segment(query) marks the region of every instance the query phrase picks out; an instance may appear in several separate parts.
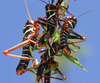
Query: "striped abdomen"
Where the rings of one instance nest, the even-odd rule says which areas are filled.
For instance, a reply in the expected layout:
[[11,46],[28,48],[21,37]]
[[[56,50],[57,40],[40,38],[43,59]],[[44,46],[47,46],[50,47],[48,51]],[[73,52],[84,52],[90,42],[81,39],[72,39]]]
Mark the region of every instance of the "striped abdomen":
[[51,25],[47,23],[47,32],[51,31],[50,32],[50,37],[53,33],[55,28],[56,23],[55,19],[56,17],[55,12],[56,6],[51,4],[47,4],[45,7],[46,11],[47,21],[51,21],[49,22],[53,23],[54,26],[51,26]]
[[[29,60],[27,59],[20,59],[20,61],[16,69],[17,75],[20,75],[27,67],[29,63]],[[20,56],[27,57],[31,57],[29,47],[29,45],[27,45],[23,47],[22,51],[22,55]]]
[[74,19],[68,21],[68,24],[64,23],[63,28],[61,30],[60,36],[60,40],[62,48],[63,51],[68,55],[70,55],[71,52],[69,47],[67,43],[67,40],[69,36],[70,32],[69,32],[65,29],[70,28],[68,29],[73,30],[76,25],[77,21],[78,20],[74,18]]
[[[20,59],[20,61],[16,69],[17,75],[20,75],[22,72],[23,74],[23,72],[27,67],[29,63],[30,60],[26,59]],[[33,32],[33,28],[32,23],[27,22],[26,25],[23,30],[24,34],[23,39],[24,42],[26,39],[30,34],[31,33]],[[30,44],[25,46],[22,48],[22,52],[21,56],[26,57],[31,57],[31,54],[29,48],[30,45],[33,47],[34,47],[34,44],[32,43]],[[33,40],[36,41],[36,37],[37,39],[36,35],[34,38],[33,36]]]
[[67,41],[69,34],[63,27],[61,30],[60,36],[60,40],[62,49],[69,50],[70,51],[69,47],[67,43]]

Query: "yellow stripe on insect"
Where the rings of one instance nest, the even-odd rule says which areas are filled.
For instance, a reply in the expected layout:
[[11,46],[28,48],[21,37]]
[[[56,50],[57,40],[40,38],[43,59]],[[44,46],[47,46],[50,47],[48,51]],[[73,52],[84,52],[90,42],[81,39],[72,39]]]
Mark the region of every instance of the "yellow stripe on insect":
[[73,26],[71,22],[69,21],[68,22],[71,26],[73,30]]
[[49,10],[47,11],[46,12],[52,11],[56,11],[54,10]]
[[23,38],[25,36],[27,32],[32,31],[33,33],[33,28],[28,29],[26,32],[25,31]]
[[48,19],[49,19],[56,14],[54,13],[47,18]]
[[32,26],[33,28],[33,25],[29,24],[27,25],[22,29],[24,29],[29,26]]

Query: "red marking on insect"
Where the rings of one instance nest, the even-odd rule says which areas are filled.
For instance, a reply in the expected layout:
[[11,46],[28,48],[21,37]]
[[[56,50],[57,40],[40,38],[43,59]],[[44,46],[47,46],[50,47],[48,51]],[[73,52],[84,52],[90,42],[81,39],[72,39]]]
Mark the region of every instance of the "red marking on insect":
[[18,70],[16,71],[17,75],[20,75],[26,70],[24,69],[20,70]]

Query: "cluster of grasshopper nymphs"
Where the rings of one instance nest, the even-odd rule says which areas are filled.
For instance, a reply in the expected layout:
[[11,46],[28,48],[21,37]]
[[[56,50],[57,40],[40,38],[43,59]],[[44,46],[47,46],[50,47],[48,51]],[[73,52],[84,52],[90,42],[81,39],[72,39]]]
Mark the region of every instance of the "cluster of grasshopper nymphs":
[[[61,56],[63,55],[58,53],[60,50],[61,52],[66,54],[66,56],[70,56],[72,50],[71,49],[69,46],[70,43],[72,45],[79,48],[78,46],[74,45],[74,43],[78,43],[81,42],[86,41],[86,38],[75,32],[73,30],[75,27],[77,22],[77,18],[72,14],[69,12],[67,6],[68,6],[68,2],[69,0],[66,1],[66,6],[62,5],[63,2],[64,4],[63,0],[58,0],[55,4],[54,0],[51,0],[51,4],[50,1],[50,0],[49,1],[49,3],[46,2],[42,0],[39,0],[45,3],[46,3],[45,10],[46,8],[46,16],[42,17],[44,18],[38,17],[37,16],[37,20],[32,20],[29,13],[27,5],[26,0],[24,0],[27,10],[29,18],[29,19],[26,23],[23,29],[23,33],[24,33],[23,37],[22,42],[2,52],[7,56],[13,57],[20,58],[20,60],[18,64],[16,69],[17,75],[21,75],[26,72],[31,70],[34,69],[36,70],[35,75],[36,73],[36,83],[39,83],[40,79],[42,81],[43,76],[44,78],[44,82],[46,83],[50,83],[50,78],[61,80],[66,80],[66,78],[61,72],[59,68],[59,61],[55,61],[55,56]],[[41,62],[40,62],[37,64],[34,59],[33,56],[32,51],[36,51],[34,50],[38,50],[39,53],[41,53]],[[18,49],[21,48],[22,48],[22,52],[21,56],[15,55],[14,54],[10,54],[8,53],[14,50]],[[50,75],[58,73],[61,75],[61,78],[55,77],[53,77]],[[67,42],[68,39],[81,39],[77,41]],[[27,68],[28,65],[30,60],[32,60],[32,66],[29,68]],[[43,33],[41,36],[40,31],[42,27],[43,29]],[[65,14],[65,12],[69,14],[70,15],[66,17]],[[60,34],[55,34],[58,32],[60,32]],[[61,11],[65,11],[64,13]],[[54,73],[50,72],[53,71]],[[63,18],[60,17],[64,16],[63,17]],[[74,35],[71,35],[72,34]],[[44,48],[46,49],[43,49]]]

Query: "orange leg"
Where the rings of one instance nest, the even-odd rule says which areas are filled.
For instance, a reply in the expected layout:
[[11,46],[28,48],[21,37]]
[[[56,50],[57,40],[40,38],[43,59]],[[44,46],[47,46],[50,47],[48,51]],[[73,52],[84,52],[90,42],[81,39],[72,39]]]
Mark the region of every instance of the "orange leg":
[[42,77],[53,78],[53,79],[64,80],[62,81],[66,80],[66,77],[64,76],[61,77],[63,78],[59,78],[50,76],[43,75]]
[[56,53],[55,56],[62,56],[62,54],[60,54]]
[[66,80],[66,77],[62,74],[58,68],[57,68],[55,72],[56,75],[57,71],[61,76],[62,78],[53,77],[51,76],[44,75],[41,77],[53,78],[53,79],[64,80],[62,81]]
[[74,15],[67,11],[67,13],[68,13],[73,16],[71,18],[72,20],[74,17]]
[[27,70],[23,71],[23,73],[24,73],[32,69],[33,69],[38,66],[46,62],[45,61],[44,59],[42,62],[34,66],[33,64],[30,69],[29,67]]
[[63,6],[61,7],[65,8],[68,14],[72,15],[73,16],[69,19],[73,19],[74,17],[74,15],[69,12],[68,13],[68,8],[67,8]]
[[[48,24],[49,24],[48,22],[44,16],[43,18],[45,19],[43,19],[40,17],[36,18],[38,19],[38,23],[39,21],[41,24],[40,20]],[[49,36],[44,36],[49,38],[50,37],[50,33],[47,32],[47,31],[42,24],[41,25],[42,27],[47,34]],[[52,26],[54,25],[52,25],[50,24]]]
[[40,40],[41,36],[39,32],[38,30],[38,37]]
[[59,63],[55,61],[50,61],[48,65],[49,70],[50,70],[50,66],[57,66]]
[[25,41],[24,41],[21,43],[17,45],[16,45],[13,47],[4,51],[3,50],[4,55],[6,55],[10,52],[14,50],[18,49],[31,43],[31,42],[27,40]]
[[52,75],[57,73],[57,70],[55,70],[53,71],[55,72],[50,74]]
[[[79,48],[80,50],[80,47],[74,45],[74,43],[77,43],[86,41],[86,37],[82,36],[79,34],[73,31],[68,29],[68,33],[69,32],[77,36],[77,37],[73,39],[82,39],[78,41],[74,41],[70,43],[67,44],[72,44],[74,46]],[[73,38],[71,37],[70,37],[68,38]]]
[[28,40],[33,43],[37,45],[38,43],[30,39],[34,36],[35,36],[35,32],[31,33],[27,38],[27,40]]
[[75,41],[71,42],[72,44],[82,42],[86,41],[86,38],[82,36],[79,38],[82,40],[78,41]]
[[46,34],[48,35],[45,35],[45,37],[50,38],[50,33],[50,32]]
[[[33,66],[35,63],[34,59],[32,58],[20,56],[11,54],[7,54],[10,52],[25,46],[31,43],[37,44],[37,42],[36,42],[32,40],[31,40],[34,35],[35,37],[35,33],[34,32],[28,36],[27,39],[29,40],[26,40],[19,44],[14,46],[14,47],[11,48],[4,51],[3,50],[4,55],[12,57],[14,57],[22,59],[28,59],[33,61],[32,66],[33,69]],[[22,73],[26,70],[23,70],[19,72],[18,73],[17,75],[23,74]]]
[[24,41],[21,43],[11,48],[4,51],[3,50],[4,55],[8,56],[13,57],[19,58],[32,60],[34,63],[34,59],[32,58],[24,57],[11,54],[7,54],[10,52],[14,50],[18,49],[27,45],[31,43],[31,41],[30,43],[27,39],[26,41]]
[[39,49],[39,53],[46,52],[46,50],[44,50],[40,47]]
[[87,40],[85,39],[87,38],[83,37],[84,38],[79,41],[74,41],[70,43],[67,44],[71,44],[75,47],[79,47],[77,48],[80,49],[80,47],[73,44],[76,43],[83,42]]
[[82,42],[86,41],[86,38],[84,37],[82,37],[80,41],[74,41],[70,43],[67,44],[71,44],[75,47],[79,47],[77,48],[80,49],[80,47],[73,44],[76,43]]
[[43,25],[41,25],[44,30],[48,36],[44,36],[46,37],[50,37],[50,32],[48,33],[46,29],[45,29]]

